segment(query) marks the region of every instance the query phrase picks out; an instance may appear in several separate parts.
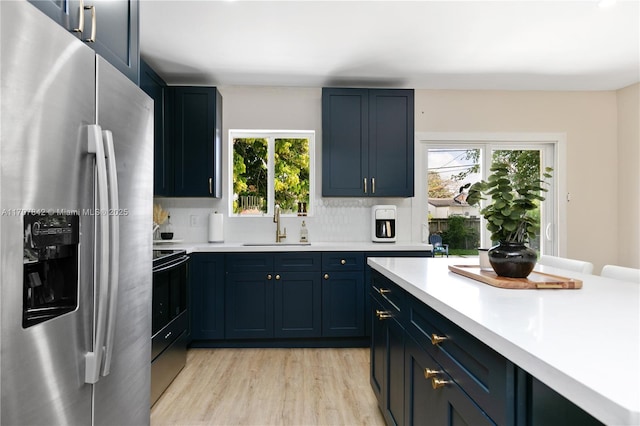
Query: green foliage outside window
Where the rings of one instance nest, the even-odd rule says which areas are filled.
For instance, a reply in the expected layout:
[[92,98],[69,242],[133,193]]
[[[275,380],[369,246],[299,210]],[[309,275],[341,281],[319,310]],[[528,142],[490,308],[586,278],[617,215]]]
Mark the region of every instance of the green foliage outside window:
[[279,205],[284,213],[297,213],[297,202],[303,202],[309,205],[309,165],[310,161],[309,154],[309,141],[306,139],[275,139],[274,162],[275,175],[274,180],[275,204]]
[[283,213],[298,213],[298,203],[306,203],[309,207],[310,169],[309,140],[304,138],[279,138],[274,140],[272,157],[269,154],[269,141],[265,138],[233,138],[233,189],[234,193],[233,212],[237,214],[252,215],[267,213],[269,204],[268,196],[269,180],[268,158],[273,158],[273,185],[275,197],[273,204],[279,204]]

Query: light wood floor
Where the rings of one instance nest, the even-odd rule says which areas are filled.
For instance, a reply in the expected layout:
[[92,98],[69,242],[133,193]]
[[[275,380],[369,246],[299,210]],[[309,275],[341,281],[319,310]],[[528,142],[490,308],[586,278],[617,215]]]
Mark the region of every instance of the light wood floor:
[[369,382],[369,348],[336,349],[332,348],[306,349],[192,349],[188,351],[186,366],[151,410],[151,425],[373,425],[385,425]]

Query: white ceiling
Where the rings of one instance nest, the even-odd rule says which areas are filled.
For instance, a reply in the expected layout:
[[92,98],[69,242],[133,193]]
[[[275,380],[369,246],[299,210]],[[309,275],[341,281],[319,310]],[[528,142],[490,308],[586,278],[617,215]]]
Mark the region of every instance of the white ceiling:
[[619,1],[611,8],[599,8],[595,0],[565,1],[482,1],[214,1],[142,0],[140,4],[140,44],[142,57],[170,84],[293,86],[317,87],[330,86],[402,87],[433,89],[578,90],[614,90],[640,81],[640,0]]

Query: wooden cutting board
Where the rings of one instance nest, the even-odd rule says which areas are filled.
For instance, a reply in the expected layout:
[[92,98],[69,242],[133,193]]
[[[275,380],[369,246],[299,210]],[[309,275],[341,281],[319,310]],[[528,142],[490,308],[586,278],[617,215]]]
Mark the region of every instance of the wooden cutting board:
[[565,277],[534,271],[531,272],[527,278],[516,278],[500,277],[493,271],[489,271],[481,270],[479,265],[449,265],[449,269],[453,272],[496,287],[511,289],[578,289],[582,288],[582,281],[577,279]]

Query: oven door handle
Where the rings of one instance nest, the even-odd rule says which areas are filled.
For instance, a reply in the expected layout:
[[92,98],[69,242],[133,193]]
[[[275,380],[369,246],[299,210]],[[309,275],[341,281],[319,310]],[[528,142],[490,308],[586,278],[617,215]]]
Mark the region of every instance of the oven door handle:
[[156,269],[156,268],[153,269],[153,273],[156,273],[163,272],[181,265],[181,264],[185,263],[189,260],[189,256],[188,255],[184,255],[179,258],[175,260],[170,262],[170,263]]

